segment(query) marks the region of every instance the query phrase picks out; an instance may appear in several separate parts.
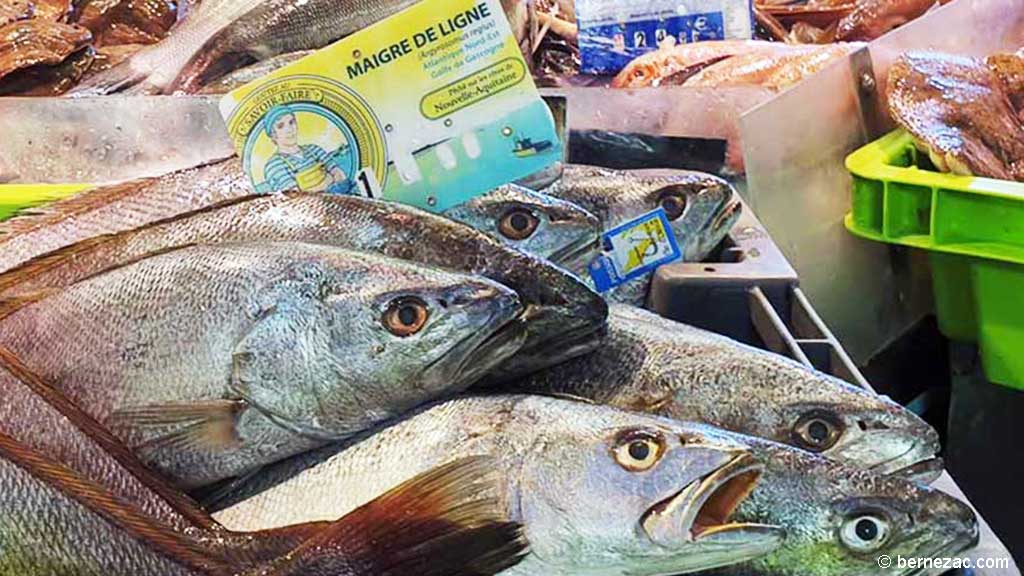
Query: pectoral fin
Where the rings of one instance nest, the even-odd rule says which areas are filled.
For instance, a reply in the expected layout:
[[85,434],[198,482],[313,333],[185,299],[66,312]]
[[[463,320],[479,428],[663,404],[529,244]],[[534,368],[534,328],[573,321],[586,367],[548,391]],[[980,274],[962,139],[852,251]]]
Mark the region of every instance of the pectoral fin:
[[493,494],[500,480],[494,460],[485,456],[459,460],[417,477],[347,515],[261,573],[267,576],[292,576],[342,573],[363,576],[479,576],[495,574],[518,563],[526,553],[527,543],[519,525],[508,521],[504,508]]
[[208,402],[184,405],[152,405],[120,410],[113,413],[107,423],[112,430],[130,438],[142,438],[141,442],[135,443],[135,448],[143,451],[168,450],[191,450],[212,451],[229,449],[240,445],[237,430],[238,418],[248,406],[243,400],[216,400]]

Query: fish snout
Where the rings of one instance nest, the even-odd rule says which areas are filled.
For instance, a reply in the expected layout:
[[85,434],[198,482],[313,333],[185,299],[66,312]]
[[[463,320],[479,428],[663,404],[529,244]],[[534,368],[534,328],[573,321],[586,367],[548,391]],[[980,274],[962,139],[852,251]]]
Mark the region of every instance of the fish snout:
[[980,526],[977,515],[972,508],[958,499],[937,490],[931,490],[920,507],[919,522],[921,526],[931,526],[936,535],[942,535],[947,544],[939,551],[943,553],[955,554],[975,547],[980,541]]

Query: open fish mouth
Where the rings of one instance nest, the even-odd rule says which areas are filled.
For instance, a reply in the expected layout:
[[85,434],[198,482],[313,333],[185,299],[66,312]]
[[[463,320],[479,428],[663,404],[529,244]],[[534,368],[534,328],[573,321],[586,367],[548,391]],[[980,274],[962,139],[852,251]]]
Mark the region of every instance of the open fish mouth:
[[917,462],[891,472],[890,475],[900,477],[915,482],[928,485],[934,482],[943,473],[944,467],[944,460],[940,457],[932,457]]
[[680,524],[673,528],[681,528],[683,538],[690,542],[695,542],[731,532],[746,531],[758,532],[776,530],[776,528],[764,525],[730,521],[732,516],[742,502],[753,492],[764,472],[764,466],[748,454],[742,454],[713,472],[691,483],[673,496],[654,505],[644,516],[641,525],[651,540],[665,546],[678,546],[679,542],[668,541],[664,536],[672,534],[675,530],[666,531],[666,521],[678,516]]
[[729,197],[724,200],[722,209],[718,216],[713,219],[709,225],[708,229],[715,234],[727,234],[738,219],[742,211],[742,204],[739,200]]

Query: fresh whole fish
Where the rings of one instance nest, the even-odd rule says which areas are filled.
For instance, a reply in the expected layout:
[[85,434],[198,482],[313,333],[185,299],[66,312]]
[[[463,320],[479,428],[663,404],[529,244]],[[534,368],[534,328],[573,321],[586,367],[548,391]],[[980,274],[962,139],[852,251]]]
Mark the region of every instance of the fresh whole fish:
[[[45,222],[34,228],[23,224],[23,232],[11,236],[7,242],[25,261],[30,254],[37,257],[0,276],[0,300],[61,287],[98,273],[111,266],[128,263],[152,253],[186,245],[283,240],[329,245],[369,252],[484,276],[516,290],[526,310],[521,320],[527,325],[527,339],[521,351],[498,370],[509,377],[554,364],[595,347],[608,312],[604,300],[574,276],[540,259],[514,250],[467,226],[406,206],[354,197],[305,194],[250,196],[125,232],[92,238],[46,254],[33,249],[33,240],[57,246],[96,232],[105,225],[117,231],[123,221],[156,220],[159,214],[181,209],[185,204],[207,201],[185,191],[194,185],[202,188],[207,196],[230,197],[239,193],[246,177],[232,161],[192,171],[184,178],[142,184],[143,192],[127,185],[115,187],[110,193],[90,192],[91,197],[113,196],[115,204],[139,208],[109,226],[102,217],[113,213],[113,209],[69,210],[70,218],[53,217],[54,223]],[[53,236],[67,239],[50,241]]]
[[134,87],[136,92],[157,93],[196,93],[205,81],[237,68],[239,64],[262,60],[284,53],[320,48],[415,4],[417,0],[269,0],[203,0],[163,41],[135,55],[123,64],[80,85],[71,93],[81,95],[107,94]]
[[[979,531],[977,517],[968,506],[937,490],[893,477],[882,477],[775,443],[750,438],[753,453],[767,464],[763,480],[749,497],[736,510],[735,517],[740,521],[773,523],[786,529],[787,538],[780,548],[766,556],[746,564],[716,570],[703,576],[864,576],[907,576],[926,573],[916,568],[900,567],[897,558],[925,558],[954,557],[977,544]],[[880,567],[879,556],[893,558],[892,566]]]
[[1007,53],[990,55],[985,61],[998,77],[1010,98],[1014,110],[1018,113],[1018,117],[1024,122],[1024,50],[1014,54]]
[[0,321],[0,344],[130,446],[143,460],[185,489],[252,472],[258,467],[360,431],[432,399],[464,389],[519,349],[524,339],[523,325],[515,319],[523,311],[514,292],[492,281],[381,256],[307,244],[266,242],[188,247],[153,256],[56,291],[27,304]]
[[586,265],[597,252],[602,228],[598,218],[574,204],[515,185],[507,185],[449,209],[442,216],[461,222],[483,232],[505,244],[571,269]]
[[839,21],[836,31],[836,39],[842,41],[853,41],[857,40],[868,41],[878,38],[891,30],[923,15],[931,8],[937,4],[937,0],[858,0],[854,9],[851,13]]
[[462,398],[430,407],[367,438],[270,468],[253,481],[252,489],[263,492],[214,516],[226,526],[242,530],[263,529],[294,522],[336,517],[411,477],[463,455],[492,455],[505,484],[500,496],[512,519],[522,524],[532,552],[519,567],[502,574],[560,576],[602,574],[659,575],[683,573],[758,557],[778,547],[784,534],[772,526],[731,523],[730,514],[757,484],[761,468],[729,434],[705,427],[554,398],[498,396]]
[[775,55],[787,54],[799,48],[776,42],[749,40],[728,40],[726,41],[711,41],[683,44],[667,47],[645,54],[633,60],[613,80],[611,86],[617,88],[637,88],[663,85],[680,85],[696,73],[709,66],[735,56],[746,54]]
[[[581,165],[567,165],[561,179],[541,192],[572,203],[597,216],[604,230],[609,230],[660,207],[664,208],[686,262],[702,261],[725,238],[740,215],[741,205],[729,184],[721,179],[705,173],[684,171],[617,171]],[[642,305],[647,296],[651,274],[619,286],[605,296],[611,301]],[[573,270],[589,280],[589,270],[585,267]]]
[[897,404],[778,355],[756,349],[724,337],[666,319],[632,306],[612,305],[609,320],[609,332],[600,350],[502,387],[519,392],[565,394],[624,409],[641,411],[682,420],[701,421],[734,431],[791,445],[882,474],[892,474],[934,463],[940,447],[937,433],[916,415]]
[[707,67],[685,81],[684,86],[709,87],[748,85],[762,86],[779,92],[818,72],[842,58],[863,47],[862,43],[844,43],[824,46],[794,46],[792,50],[782,54],[765,54],[755,52],[736,56]]
[[[416,478],[320,530],[301,546],[250,571],[246,562],[164,526],[84,478],[4,435],[0,437],[0,573],[33,576],[101,574],[112,576],[225,576],[257,573],[272,576],[327,574],[335,576],[424,576],[493,574],[518,562],[526,546],[517,526],[504,520],[493,495],[496,475],[485,472],[490,465],[487,459],[463,460]],[[277,531],[249,535],[270,547],[276,547]]]
[[915,137],[920,148],[928,153],[934,165],[941,171],[1009,180],[1024,181],[1024,125],[1013,108],[1007,88],[998,76],[981,59],[937,53],[911,52],[900,57],[890,69],[888,87],[889,109],[896,121]]

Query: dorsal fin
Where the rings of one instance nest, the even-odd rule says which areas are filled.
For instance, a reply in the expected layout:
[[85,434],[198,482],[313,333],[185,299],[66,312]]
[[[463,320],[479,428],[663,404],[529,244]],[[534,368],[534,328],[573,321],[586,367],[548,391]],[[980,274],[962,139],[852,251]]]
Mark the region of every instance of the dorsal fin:
[[0,367],[6,370],[29,389],[66,418],[84,434],[93,440],[130,473],[144,485],[155,493],[177,512],[197,527],[209,531],[220,532],[224,529],[187,496],[172,487],[146,466],[108,430],[87,414],[82,411],[63,395],[23,364],[19,358],[8,349],[0,346]]
[[266,195],[253,195],[230,198],[208,206],[151,222],[129,230],[113,233],[104,234],[84,239],[64,247],[34,257],[0,274],[0,293],[4,293],[20,284],[64,263],[70,259],[137,233],[140,230],[181,221],[196,215],[215,211],[228,206],[244,203]]
[[6,435],[0,434],[0,456],[24,470],[29,474],[94,512],[132,537],[144,543],[157,552],[204,574],[215,575],[231,573],[230,567],[223,563],[201,545],[164,526],[121,501],[103,488],[81,477],[71,470],[46,458]]

